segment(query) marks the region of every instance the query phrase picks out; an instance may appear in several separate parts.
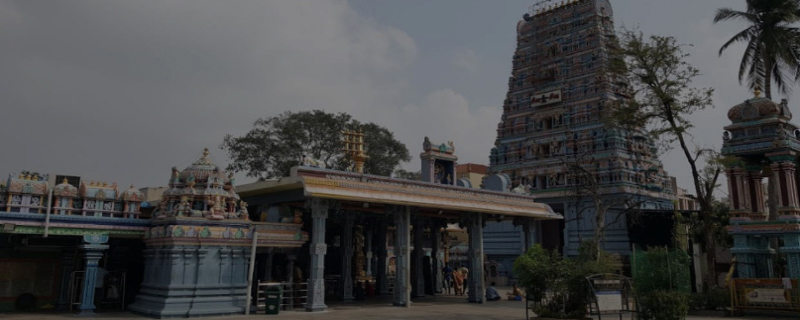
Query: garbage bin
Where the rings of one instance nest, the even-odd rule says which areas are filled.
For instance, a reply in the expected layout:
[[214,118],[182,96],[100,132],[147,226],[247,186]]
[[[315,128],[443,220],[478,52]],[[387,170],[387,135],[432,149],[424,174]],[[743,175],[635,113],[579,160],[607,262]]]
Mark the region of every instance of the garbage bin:
[[281,305],[282,293],[282,288],[279,284],[274,286],[267,286],[264,291],[265,301],[265,308],[266,314],[275,315],[279,314],[280,309]]

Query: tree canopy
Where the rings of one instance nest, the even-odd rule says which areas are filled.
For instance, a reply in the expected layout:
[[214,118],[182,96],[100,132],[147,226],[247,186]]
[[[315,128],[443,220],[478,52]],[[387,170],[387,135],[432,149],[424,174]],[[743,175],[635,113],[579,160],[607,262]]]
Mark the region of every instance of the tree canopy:
[[248,177],[257,178],[261,180],[289,176],[291,168],[298,165],[303,155],[324,162],[328,168],[343,170],[349,168],[351,164],[348,157],[342,152],[344,145],[340,134],[344,130],[361,130],[364,134],[365,152],[369,157],[364,166],[364,173],[390,176],[400,163],[410,161],[410,155],[406,145],[395,139],[393,133],[387,129],[374,123],[361,123],[345,113],[328,113],[321,110],[312,111],[286,112],[276,116],[256,120],[251,130],[242,136],[226,135],[221,146],[227,153],[231,161],[227,170],[238,172],[245,172]]
[[[667,146],[678,145],[683,154],[692,173],[695,196],[700,208],[699,218],[703,226],[709,228],[714,224],[714,189],[718,186],[717,181],[723,170],[723,161],[714,150],[702,148],[694,145],[690,131],[693,126],[691,117],[695,112],[712,107],[713,88],[693,88],[693,81],[701,72],[686,61],[688,55],[674,37],[669,37],[654,35],[646,38],[641,32],[624,30],[621,35],[620,59],[615,62],[614,69],[620,83],[629,83],[633,98],[615,108],[612,118],[615,125],[637,128],[647,127],[652,138],[660,141]],[[714,266],[714,241],[712,232],[706,232],[705,240],[708,264]],[[706,280],[709,285],[714,284],[713,269]]]
[[747,0],[747,11],[739,11],[728,8],[719,8],[714,19],[714,23],[730,20],[742,20],[750,25],[735,35],[722,46],[719,51],[720,56],[732,44],[741,42],[746,44],[739,68],[739,82],[746,76],[750,90],[763,89],[767,98],[771,98],[771,82],[775,84],[782,94],[790,93],[791,82],[800,78],[800,33],[794,24],[800,20],[800,5],[797,0]]

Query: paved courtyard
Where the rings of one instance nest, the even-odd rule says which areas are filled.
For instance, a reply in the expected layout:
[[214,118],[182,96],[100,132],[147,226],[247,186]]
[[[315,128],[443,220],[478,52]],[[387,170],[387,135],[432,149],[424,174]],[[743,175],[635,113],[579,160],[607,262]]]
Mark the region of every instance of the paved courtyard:
[[[525,319],[524,303],[520,302],[503,300],[481,304],[468,304],[464,296],[437,296],[420,299],[408,308],[395,307],[384,301],[370,301],[345,304],[329,303],[329,310],[325,312],[315,313],[300,311],[282,311],[278,316],[268,316],[262,313],[248,316],[203,317],[204,320],[211,320],[232,319],[236,320],[273,318],[278,319],[300,319],[305,320],[314,319],[337,320],[368,319],[425,319],[448,320],[478,319],[521,320]],[[73,319],[77,317],[73,314],[30,313],[26,314],[0,314],[0,319],[7,320],[39,320]],[[115,320],[128,319],[143,320],[148,318],[125,312],[101,312],[90,319],[104,319]],[[770,319],[797,319],[793,318],[758,317],[734,318],[688,316],[687,320],[722,319],[732,320],[751,319],[765,320]],[[625,315],[623,319],[631,319],[630,315]],[[603,319],[619,319],[611,316]]]

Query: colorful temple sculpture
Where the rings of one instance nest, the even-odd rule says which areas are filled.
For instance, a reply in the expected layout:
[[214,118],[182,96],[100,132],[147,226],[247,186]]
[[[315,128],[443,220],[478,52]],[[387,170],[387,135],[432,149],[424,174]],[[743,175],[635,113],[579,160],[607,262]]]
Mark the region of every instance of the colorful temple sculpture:
[[[564,221],[545,222],[534,227],[547,248],[562,249],[566,255],[575,255],[582,239],[591,239],[594,228],[593,210],[588,198],[575,196],[581,177],[567,164],[579,163],[596,175],[601,187],[600,193],[607,199],[628,198],[644,210],[672,210],[674,197],[670,180],[657,157],[654,143],[640,130],[627,131],[610,128],[604,123],[609,110],[630,97],[625,83],[616,80],[609,71],[610,55],[618,45],[614,36],[613,12],[609,0],[578,0],[552,5],[544,0],[517,24],[518,40],[503,114],[497,130],[497,139],[490,155],[490,174],[504,174],[510,183],[509,187],[517,192],[535,195],[537,201],[549,204],[555,211],[564,212]],[[606,231],[604,249],[626,255],[631,253],[627,221],[622,219]],[[583,219],[576,219],[580,211]]]
[[[732,123],[724,128],[722,154],[728,158],[726,171],[731,209],[729,233],[734,237],[734,245],[731,251],[736,259],[736,268],[739,278],[800,278],[800,207],[796,168],[800,151],[800,129],[791,122],[792,116],[786,99],[779,104],[761,96],[757,90],[755,97],[731,108],[727,114]],[[777,262],[774,258],[778,252],[785,257],[786,265],[775,268]],[[766,195],[763,189],[765,181],[775,186]],[[779,248],[771,243],[783,243]],[[775,269],[782,270],[780,274],[776,274]]]
[[232,175],[228,175],[208,159],[209,151],[205,150],[201,158],[182,171],[173,167],[168,190],[164,192],[158,208],[154,211],[150,227],[145,233],[144,238],[147,248],[144,252],[145,264],[142,288],[134,303],[128,307],[131,311],[160,318],[243,313],[247,284],[248,261],[251,251],[252,228],[246,206],[234,191]]

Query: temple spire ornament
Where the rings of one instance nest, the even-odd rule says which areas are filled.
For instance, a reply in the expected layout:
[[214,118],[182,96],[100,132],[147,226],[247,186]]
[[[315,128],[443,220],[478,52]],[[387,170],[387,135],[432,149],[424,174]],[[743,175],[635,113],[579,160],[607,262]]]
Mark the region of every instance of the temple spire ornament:
[[344,154],[350,157],[354,163],[354,172],[363,173],[365,161],[369,158],[365,152],[364,134],[361,130],[357,131],[353,130],[345,130],[341,132],[343,136],[342,140],[345,145],[343,149]]

